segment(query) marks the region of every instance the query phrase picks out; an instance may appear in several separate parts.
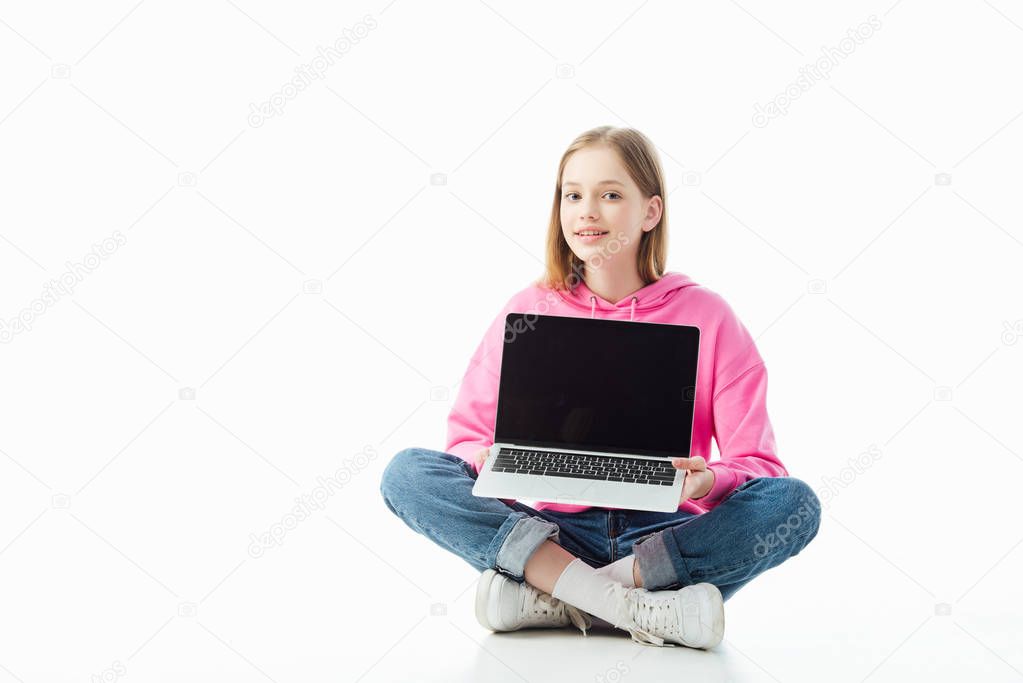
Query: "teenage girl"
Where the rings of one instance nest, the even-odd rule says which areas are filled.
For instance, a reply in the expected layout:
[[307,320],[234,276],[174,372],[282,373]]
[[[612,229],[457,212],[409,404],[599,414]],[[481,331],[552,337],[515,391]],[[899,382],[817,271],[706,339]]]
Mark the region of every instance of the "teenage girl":
[[[546,245],[546,271],[541,278],[513,296],[495,317],[471,359],[449,417],[446,452],[411,447],[396,454],[385,470],[380,487],[386,506],[410,527],[482,572],[476,594],[476,616],[483,626],[494,631],[574,625],[584,632],[597,620],[629,632],[635,642],[709,648],[722,641],[724,625],[723,602],[756,576],[797,554],[817,535],[821,504],[811,487],[789,474],[779,458],[766,408],[767,370],[750,334],[721,296],[681,273],[665,272],[668,225],[662,167],[653,144],[639,131],[604,126],[582,133],[566,150],[559,165]],[[672,460],[675,468],[688,470],[677,512],[664,513],[539,502],[533,507],[511,500],[475,497],[471,490],[493,442],[505,317],[509,312],[588,317],[699,326],[701,332],[691,456]],[[720,458],[711,462],[710,438],[716,440]]]

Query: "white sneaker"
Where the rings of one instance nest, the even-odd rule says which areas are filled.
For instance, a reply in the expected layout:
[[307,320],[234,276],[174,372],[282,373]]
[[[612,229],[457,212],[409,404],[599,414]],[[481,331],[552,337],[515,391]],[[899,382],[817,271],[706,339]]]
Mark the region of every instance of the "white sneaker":
[[724,613],[722,596],[718,588],[711,583],[699,583],[673,591],[651,591],[641,588],[627,588],[619,584],[616,591],[621,599],[621,615],[618,623],[613,626],[629,631],[634,641],[644,644],[671,647],[673,642],[687,647],[707,649],[715,646],[722,640],[724,629]]
[[589,615],[525,582],[519,583],[492,569],[488,569],[482,573],[477,586],[475,609],[477,619],[482,626],[492,631],[511,631],[523,628],[558,628],[574,624],[585,636],[592,623]]

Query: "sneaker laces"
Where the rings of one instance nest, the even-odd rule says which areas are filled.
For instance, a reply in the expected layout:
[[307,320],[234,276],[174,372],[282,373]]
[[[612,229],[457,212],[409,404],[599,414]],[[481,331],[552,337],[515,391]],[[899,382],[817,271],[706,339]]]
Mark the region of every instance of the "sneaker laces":
[[529,620],[542,623],[553,621],[558,622],[567,616],[572,624],[581,630],[584,636],[588,635],[587,630],[591,627],[592,621],[586,613],[530,585],[524,584],[530,587],[524,598],[524,610],[529,616]]
[[613,626],[629,631],[633,641],[646,645],[661,647],[674,647],[674,643],[669,643],[655,633],[667,633],[672,616],[667,601],[642,599],[647,590],[640,588],[627,588],[618,583],[612,587],[619,609],[617,621]]

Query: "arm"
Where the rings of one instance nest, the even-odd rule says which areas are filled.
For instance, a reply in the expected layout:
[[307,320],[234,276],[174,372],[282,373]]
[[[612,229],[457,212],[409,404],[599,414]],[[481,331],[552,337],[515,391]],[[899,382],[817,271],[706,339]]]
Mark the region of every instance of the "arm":
[[478,474],[481,464],[473,459],[479,450],[492,446],[496,424],[496,413],[503,346],[504,324],[508,306],[504,307],[491,324],[473,354],[459,386],[458,392],[447,422],[447,435],[445,451],[471,463]]
[[766,367],[752,336],[731,307],[723,298],[718,297],[721,308],[721,316],[715,332],[715,355],[712,403],[712,432],[720,454],[720,459],[706,465],[713,474],[713,484],[705,495],[699,499],[699,504],[708,509],[712,508],[737,487],[755,477],[787,476],[788,472],[777,456],[774,432],[768,416],[766,401],[768,379]]
[[766,408],[767,374],[763,361],[749,368],[725,386],[718,390],[713,399],[713,416],[714,436],[721,458],[706,465],[714,474],[714,483],[709,492],[699,500],[704,507],[712,508],[734,489],[749,480],[758,477],[788,476],[788,472],[777,456],[775,438]]

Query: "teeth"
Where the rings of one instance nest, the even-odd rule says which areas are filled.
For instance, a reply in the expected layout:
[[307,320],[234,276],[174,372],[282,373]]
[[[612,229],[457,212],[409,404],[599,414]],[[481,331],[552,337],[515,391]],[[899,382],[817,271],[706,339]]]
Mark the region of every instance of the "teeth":
[[592,236],[606,234],[605,232],[582,232],[578,233],[581,236]]

